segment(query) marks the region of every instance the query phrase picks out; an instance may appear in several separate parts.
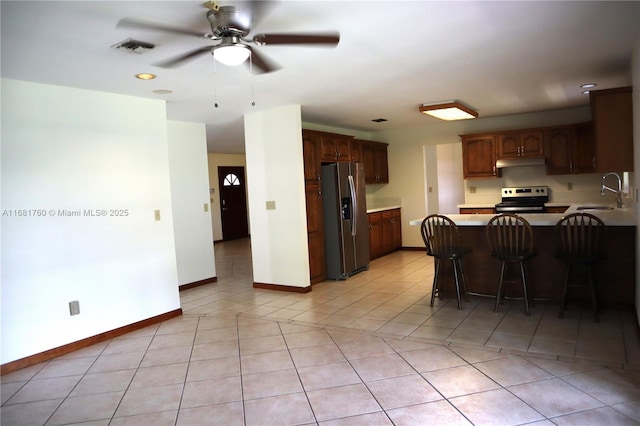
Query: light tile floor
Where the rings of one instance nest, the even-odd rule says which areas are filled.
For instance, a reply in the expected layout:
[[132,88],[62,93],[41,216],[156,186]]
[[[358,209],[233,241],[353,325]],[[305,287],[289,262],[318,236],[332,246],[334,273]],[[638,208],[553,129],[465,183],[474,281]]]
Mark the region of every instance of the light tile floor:
[[571,307],[563,320],[557,319],[557,305],[537,302],[530,317],[525,317],[521,301],[507,301],[498,314],[492,312],[490,299],[473,298],[459,312],[454,301],[442,298],[432,310],[428,303],[434,264],[423,252],[401,251],[372,262],[370,269],[347,280],[319,283],[308,295],[253,289],[248,239],[216,244],[217,282],[180,293],[185,315],[2,377],[1,425],[85,424],[98,425],[447,425],[452,424],[495,425],[640,425],[640,349],[638,325],[631,310],[604,310],[600,323],[594,323],[590,311]]

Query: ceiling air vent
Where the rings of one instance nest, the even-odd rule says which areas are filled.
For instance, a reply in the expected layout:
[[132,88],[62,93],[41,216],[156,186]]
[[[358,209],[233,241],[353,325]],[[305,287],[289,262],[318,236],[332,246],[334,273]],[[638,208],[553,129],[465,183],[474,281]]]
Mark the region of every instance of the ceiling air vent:
[[150,43],[129,38],[110,47],[121,50],[126,51],[130,53],[140,54],[144,52],[155,48],[156,46]]

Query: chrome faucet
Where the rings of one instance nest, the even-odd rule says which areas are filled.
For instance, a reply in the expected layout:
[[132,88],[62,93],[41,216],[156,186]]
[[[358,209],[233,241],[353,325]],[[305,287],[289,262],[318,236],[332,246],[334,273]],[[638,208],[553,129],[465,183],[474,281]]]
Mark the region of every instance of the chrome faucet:
[[[602,178],[601,196],[605,196],[605,190],[613,192],[617,194],[617,208],[623,208],[622,195],[622,182],[621,178],[619,174],[615,172],[610,172],[605,174]],[[618,186],[617,190],[606,185],[605,183],[607,176],[614,176],[617,178]]]

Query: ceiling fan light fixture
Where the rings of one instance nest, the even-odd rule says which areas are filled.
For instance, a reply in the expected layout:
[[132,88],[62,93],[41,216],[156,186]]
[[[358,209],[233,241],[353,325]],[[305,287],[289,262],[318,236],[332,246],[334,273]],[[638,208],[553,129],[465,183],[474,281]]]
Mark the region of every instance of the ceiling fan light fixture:
[[441,102],[429,104],[424,104],[419,107],[419,111],[423,113],[439,119],[448,121],[468,119],[473,119],[478,117],[478,112],[463,104],[458,101],[444,101],[446,102]]
[[157,77],[155,74],[149,73],[139,73],[134,76],[137,78],[143,80],[151,80],[156,78]]
[[231,45],[224,45],[216,47],[213,53],[215,60],[225,65],[232,66],[236,66],[242,64],[249,57],[251,52],[247,46],[243,44],[233,44]]

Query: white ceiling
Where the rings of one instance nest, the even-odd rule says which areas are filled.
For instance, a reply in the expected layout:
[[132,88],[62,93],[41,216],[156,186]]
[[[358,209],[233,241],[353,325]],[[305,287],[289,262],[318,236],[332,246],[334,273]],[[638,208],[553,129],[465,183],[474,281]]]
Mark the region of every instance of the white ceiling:
[[[565,108],[588,104],[588,97],[581,94],[580,84],[596,81],[598,89],[631,85],[630,62],[634,46],[640,41],[640,2],[588,1],[474,2],[444,1],[277,1],[252,33],[339,30],[342,39],[335,49],[292,46],[265,46],[256,48],[283,67],[276,72],[251,76],[247,67],[217,66],[208,54],[175,69],[163,69],[152,64],[213,42],[192,37],[115,27],[120,18],[137,18],[204,32],[210,31],[202,1],[1,1],[1,77],[167,100],[168,119],[206,123],[209,152],[244,153],[242,116],[246,113],[291,104],[302,105],[303,121],[363,131],[427,125],[437,120],[418,113],[418,105],[457,98],[476,109],[482,117]],[[152,50],[138,55],[109,47],[130,37],[158,45]],[[133,77],[143,71],[159,75],[154,81],[142,81]],[[249,6],[246,2],[219,1],[221,5]],[[170,89],[174,93],[162,96],[151,92],[156,89]],[[383,124],[370,121],[375,118],[387,118]]]

